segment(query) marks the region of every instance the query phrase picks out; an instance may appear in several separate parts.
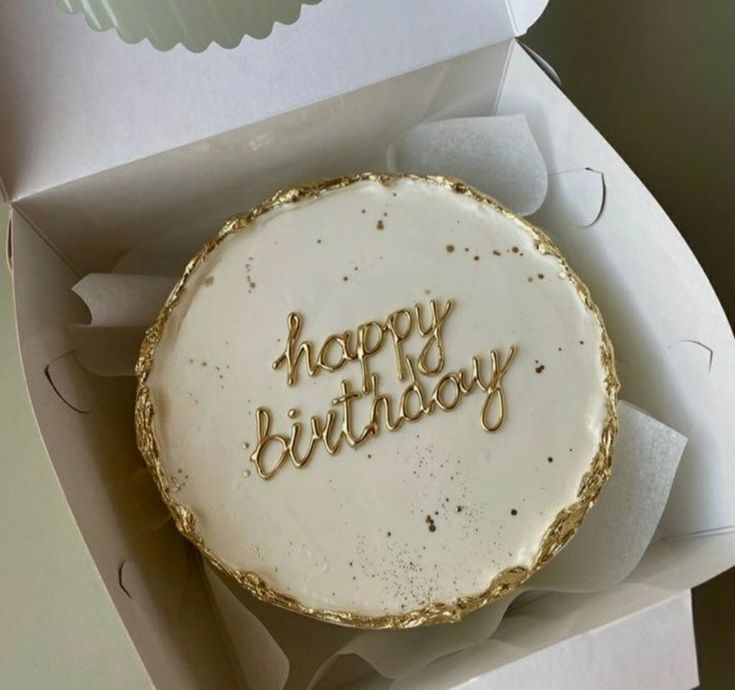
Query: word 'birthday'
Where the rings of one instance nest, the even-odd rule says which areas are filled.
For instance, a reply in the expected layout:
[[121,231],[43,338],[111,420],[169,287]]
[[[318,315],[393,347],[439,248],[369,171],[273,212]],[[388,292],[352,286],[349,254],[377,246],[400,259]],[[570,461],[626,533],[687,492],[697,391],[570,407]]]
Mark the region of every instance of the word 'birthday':
[[[288,460],[297,468],[303,468],[321,445],[333,456],[345,446],[357,448],[384,429],[390,432],[398,430],[407,422],[414,422],[438,409],[445,411],[455,409],[465,397],[476,391],[485,393],[479,417],[482,428],[489,433],[499,431],[507,415],[502,381],[518,349],[513,344],[502,357],[497,349],[491,349],[485,363],[481,356],[473,356],[469,367],[442,374],[445,364],[443,329],[454,304],[448,299],[443,305],[432,298],[427,308],[419,303],[412,309],[395,310],[382,321],[365,322],[356,328],[328,336],[319,348],[302,338],[303,316],[293,311],[287,318],[288,335],[284,351],[271,365],[277,370],[285,365],[288,386],[296,385],[300,367],[311,377],[323,372],[334,372],[351,362],[358,362],[361,373],[360,387],[355,389],[346,378],[340,382],[340,394],[331,400],[332,409],[322,416],[310,416],[308,428],[300,421],[292,423],[289,435],[271,432],[272,416],[270,409],[258,407],[256,411],[257,442],[250,458],[262,479],[270,479]],[[397,379],[409,382],[398,398],[380,392],[380,376],[371,370],[371,358],[382,350],[386,343],[394,350]],[[370,412],[364,424],[356,425],[353,407],[355,400],[370,397]],[[425,339],[416,356],[405,352],[406,342],[415,332]],[[433,388],[428,389],[421,377],[438,377]],[[265,455],[275,453],[275,458],[269,462]]]

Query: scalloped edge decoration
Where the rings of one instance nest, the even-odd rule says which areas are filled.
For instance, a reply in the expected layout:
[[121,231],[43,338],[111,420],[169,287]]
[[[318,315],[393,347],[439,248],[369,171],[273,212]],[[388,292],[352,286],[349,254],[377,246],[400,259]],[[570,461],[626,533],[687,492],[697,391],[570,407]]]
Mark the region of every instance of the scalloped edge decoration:
[[136,44],[147,39],[153,47],[161,51],[169,51],[179,43],[194,53],[205,51],[213,42],[226,49],[236,48],[246,34],[255,39],[264,39],[270,35],[276,23],[287,25],[295,23],[300,17],[303,5],[316,5],[322,0],[168,0],[164,3],[148,0],[57,0],[57,7],[66,13],[83,15],[89,27],[99,33],[114,29],[122,40],[129,44]]
[[[248,212],[232,217],[222,228],[188,263],[181,278],[169,296],[154,324],[146,331],[136,366],[137,388],[134,415],[137,444],[179,532],[191,542],[210,563],[259,600],[324,622],[364,629],[405,629],[428,625],[458,622],[467,614],[514,591],[545,566],[574,535],[611,473],[613,445],[618,428],[617,403],[620,384],[616,373],[613,348],[600,312],[583,281],[571,268],[548,236],[539,229],[486,194],[453,177],[428,175],[367,172],[304,184],[280,191]],[[445,188],[490,207],[513,222],[532,237],[537,251],[554,257],[586,308],[591,311],[601,330],[600,360],[604,376],[603,385],[607,399],[606,412],[597,449],[579,483],[576,500],[561,509],[546,530],[529,565],[517,565],[500,572],[483,591],[448,602],[431,602],[421,608],[402,613],[371,616],[350,611],[313,608],[273,588],[256,572],[231,568],[216,556],[198,532],[196,516],[188,506],[176,502],[172,489],[174,485],[163,466],[161,449],[154,429],[155,410],[147,382],[155,357],[156,349],[171,314],[187,287],[188,280],[214,249],[232,233],[246,231],[257,218],[283,206],[317,198],[326,193],[366,180],[374,181],[389,187],[399,179],[410,179]]]

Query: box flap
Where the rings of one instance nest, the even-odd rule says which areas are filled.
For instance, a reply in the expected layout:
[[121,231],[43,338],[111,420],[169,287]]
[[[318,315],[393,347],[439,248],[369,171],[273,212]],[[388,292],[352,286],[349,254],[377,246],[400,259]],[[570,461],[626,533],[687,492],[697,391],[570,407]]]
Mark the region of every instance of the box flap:
[[[556,595],[544,596],[512,611],[492,638],[451,658],[438,661],[419,672],[394,684],[392,690],[585,690],[591,688],[598,690],[650,690],[687,690],[697,686],[697,664],[690,595],[688,591],[670,594],[655,588],[636,588],[624,584],[600,594],[581,594],[568,599]],[[529,644],[536,649],[529,653]]]
[[0,173],[11,200],[259,120],[325,98],[506,39],[525,30],[546,4],[546,0],[411,0],[396,3],[391,0],[330,0],[304,7],[300,21],[288,26],[277,25],[268,40],[244,39],[237,49],[227,50],[215,45],[197,55],[179,46],[164,54],[147,43],[127,45],[112,32],[93,32],[79,16],[64,14],[45,0],[25,0],[5,8],[0,26],[0,61],[4,95],[0,106]]
[[517,37],[523,35],[539,18],[543,12],[549,0],[505,0],[507,5],[513,29],[513,35]]

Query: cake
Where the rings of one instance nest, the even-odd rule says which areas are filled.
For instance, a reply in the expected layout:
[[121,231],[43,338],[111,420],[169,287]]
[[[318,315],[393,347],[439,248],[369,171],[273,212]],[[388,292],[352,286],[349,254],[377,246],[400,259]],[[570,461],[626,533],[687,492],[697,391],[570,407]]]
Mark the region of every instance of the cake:
[[576,530],[610,473],[618,388],[610,341],[587,289],[544,234],[485,195],[452,178],[365,174],[312,184],[279,193],[249,213],[234,218],[194,257],[144,340],[137,369],[136,427],[139,447],[181,532],[216,566],[259,599],[326,621],[365,628],[396,628],[451,621],[516,588],[554,556]]

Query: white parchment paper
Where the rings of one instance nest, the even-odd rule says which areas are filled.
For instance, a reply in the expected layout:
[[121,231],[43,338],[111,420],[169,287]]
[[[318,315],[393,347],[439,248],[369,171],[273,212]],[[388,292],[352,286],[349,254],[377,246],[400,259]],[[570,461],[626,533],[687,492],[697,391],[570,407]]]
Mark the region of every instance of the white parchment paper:
[[539,209],[546,196],[548,181],[545,164],[524,116],[519,115],[457,118],[420,124],[412,128],[390,146],[387,153],[387,162],[391,170],[455,176],[472,185],[487,192],[520,215],[530,215]]

